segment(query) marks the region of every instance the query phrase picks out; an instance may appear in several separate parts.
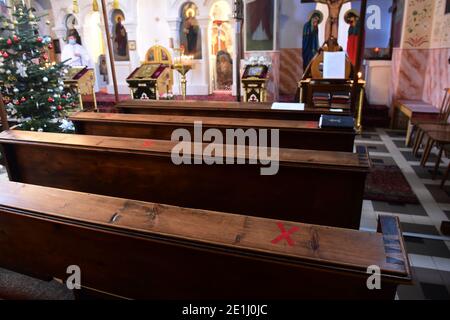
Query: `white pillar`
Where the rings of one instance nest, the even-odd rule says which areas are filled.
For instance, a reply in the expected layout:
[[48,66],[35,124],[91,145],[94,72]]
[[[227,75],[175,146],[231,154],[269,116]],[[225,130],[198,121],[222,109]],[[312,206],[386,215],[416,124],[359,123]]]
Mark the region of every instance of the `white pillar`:
[[202,94],[208,94],[212,93],[210,86],[210,54],[208,36],[209,21],[209,17],[204,17],[202,18],[198,18],[199,26],[201,30],[202,42],[202,58],[201,62],[203,66],[202,70],[203,74],[201,85],[204,89],[199,90],[204,92]]
[[[137,23],[131,22],[125,22],[124,25],[127,31],[128,35],[128,41],[135,41],[137,46],[138,41],[137,38]],[[130,61],[130,65],[133,70],[139,67],[141,63],[140,59],[139,58],[139,54],[137,48],[135,49],[137,50],[130,51],[132,50],[129,51]]]
[[[170,31],[170,36],[173,40],[174,46],[174,48],[179,48],[180,46],[179,30],[180,30],[181,19],[178,17],[170,17],[172,18],[167,18],[167,21],[169,25]],[[173,94],[177,95],[181,95],[180,80],[181,80],[178,72],[174,71],[174,79]],[[171,50],[172,54],[172,58],[176,58],[173,50]]]

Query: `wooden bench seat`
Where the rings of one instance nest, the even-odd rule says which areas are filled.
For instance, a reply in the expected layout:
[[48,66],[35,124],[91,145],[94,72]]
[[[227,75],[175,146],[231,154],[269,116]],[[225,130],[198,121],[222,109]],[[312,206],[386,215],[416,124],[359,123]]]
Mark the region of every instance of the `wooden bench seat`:
[[[175,142],[124,138],[27,132],[11,130],[0,134],[1,151],[4,156],[9,176],[12,181],[125,198],[187,207],[249,215],[347,228],[359,229],[366,176],[370,169],[370,162],[366,151],[363,147],[357,154],[336,152],[280,149],[278,174],[270,176],[261,176],[261,165],[248,164],[248,160],[253,158],[255,154],[239,153],[234,158],[246,160],[247,165],[208,165],[204,163],[196,165],[174,165],[171,158]],[[195,148],[187,154],[190,159],[202,157],[202,145],[199,151]]]
[[354,152],[355,129],[320,129],[318,121],[295,121],[264,119],[203,117],[155,115],[146,115],[99,113],[91,113],[79,112],[69,117],[74,123],[78,134],[150,139],[170,140],[174,131],[178,129],[187,129],[194,138],[194,124],[201,121],[203,130],[214,129],[220,130],[225,138],[227,129],[235,130],[240,129],[246,130],[253,129],[257,131],[261,129],[279,129],[279,147],[284,148]]
[[342,116],[348,116],[352,115],[349,111],[337,112],[326,109],[308,108],[307,106],[304,111],[282,110],[272,110],[272,103],[255,103],[233,102],[205,101],[170,101],[166,100],[152,101],[131,100],[118,103],[116,107],[120,113],[141,114],[166,115],[209,117],[253,118],[267,119],[292,120],[319,121],[321,115],[326,114]]
[[406,146],[409,146],[411,138],[414,122],[435,119],[439,116],[440,110],[432,105],[423,101],[417,100],[413,100],[399,99],[394,102],[393,106],[393,110],[391,122],[391,128],[396,128],[397,125],[398,115],[400,113],[404,114],[408,119],[407,133],[406,138]]
[[[394,299],[397,285],[411,283],[411,273],[397,217],[381,217],[379,234],[266,219],[255,217],[189,209],[14,183],[0,183],[0,266],[12,270],[44,279],[56,278],[65,281],[69,276],[67,268],[74,265],[81,268],[81,286],[119,297],[139,299],[327,299]],[[368,290],[367,267],[377,265],[381,272],[381,290]],[[285,239],[275,242],[281,233],[279,223],[289,230],[294,227],[299,229],[290,235],[291,247]]]

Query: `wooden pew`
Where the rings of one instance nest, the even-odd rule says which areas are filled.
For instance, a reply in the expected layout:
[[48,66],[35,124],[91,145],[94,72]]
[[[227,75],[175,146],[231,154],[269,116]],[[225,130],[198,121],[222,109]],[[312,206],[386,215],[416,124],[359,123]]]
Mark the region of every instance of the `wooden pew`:
[[[261,218],[189,209],[7,182],[0,185],[0,267],[46,279],[55,278],[67,282],[67,267],[75,265],[81,268],[81,286],[119,297],[137,299],[253,299],[394,299],[397,286],[411,284],[411,273],[398,220],[393,217],[380,217],[380,233],[372,233],[273,220]],[[379,266],[381,273],[381,290],[369,290],[367,268],[374,265]],[[298,228],[289,236],[290,246],[285,238],[276,243],[281,233],[279,223],[287,229]]]
[[136,138],[166,140],[171,140],[172,134],[177,129],[187,129],[194,138],[194,123],[201,121],[203,131],[210,129],[219,129],[226,138],[226,130],[230,129],[234,130],[241,129],[245,131],[252,129],[257,131],[261,129],[279,129],[279,147],[284,148],[354,152],[355,129],[346,130],[334,129],[320,129],[318,121],[296,121],[261,119],[252,119],[178,116],[156,115],[145,115],[102,113],[91,113],[79,112],[69,117],[74,123],[78,134]]
[[[238,152],[234,159],[245,159],[247,164],[243,165],[172,164],[171,151],[177,143],[166,141],[94,136],[72,135],[16,131],[12,130],[0,133],[0,144],[10,179],[12,181],[158,203],[271,218],[347,228],[359,229],[366,176],[371,168],[365,148],[357,154],[334,152],[280,149],[278,175],[261,176],[261,165],[248,164],[249,159],[253,159],[253,154]],[[202,145],[199,151],[194,149],[188,155],[190,159],[202,157]]]
[[311,108],[307,108],[303,111],[281,110],[272,110],[272,103],[255,103],[233,102],[205,101],[174,101],[166,100],[152,101],[130,100],[117,103],[116,107],[120,113],[141,114],[166,115],[210,117],[254,118],[267,119],[291,120],[319,121],[321,115],[326,114],[342,116],[348,116],[352,115],[349,111],[341,112],[334,112],[327,109]]

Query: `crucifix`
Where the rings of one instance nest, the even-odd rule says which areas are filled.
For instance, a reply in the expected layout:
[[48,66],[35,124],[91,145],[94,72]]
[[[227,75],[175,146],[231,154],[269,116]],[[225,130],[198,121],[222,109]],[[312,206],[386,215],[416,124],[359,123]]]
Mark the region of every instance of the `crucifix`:
[[327,41],[331,38],[338,39],[339,21],[340,12],[342,7],[344,3],[352,1],[350,0],[314,0],[317,2],[327,4],[329,12],[329,16],[328,17],[325,28],[325,41]]

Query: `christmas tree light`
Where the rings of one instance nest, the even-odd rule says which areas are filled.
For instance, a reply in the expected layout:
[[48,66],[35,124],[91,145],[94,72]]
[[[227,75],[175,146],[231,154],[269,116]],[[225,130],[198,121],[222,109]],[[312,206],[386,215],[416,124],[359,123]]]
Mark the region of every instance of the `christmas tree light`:
[[68,67],[62,63],[50,63],[48,49],[52,49],[52,39],[47,36],[40,36],[38,28],[39,17],[35,17],[33,9],[28,9],[23,3],[19,3],[14,8],[11,20],[4,16],[0,16],[0,88],[9,118],[18,122],[18,129],[32,131],[61,132],[69,132],[73,130],[72,125],[66,119],[68,110],[74,111],[77,106],[78,100],[76,94],[65,93],[63,78],[68,71]]

